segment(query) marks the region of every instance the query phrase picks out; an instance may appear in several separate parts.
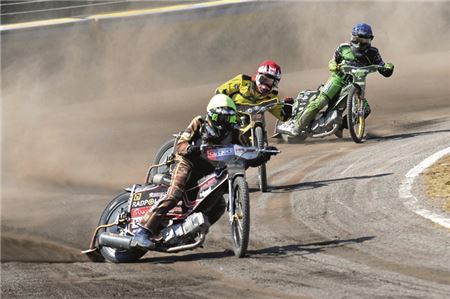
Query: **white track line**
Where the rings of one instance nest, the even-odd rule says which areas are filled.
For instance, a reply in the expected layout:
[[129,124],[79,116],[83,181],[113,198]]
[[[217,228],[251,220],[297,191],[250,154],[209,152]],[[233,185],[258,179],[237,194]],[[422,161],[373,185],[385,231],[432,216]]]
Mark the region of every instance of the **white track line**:
[[400,185],[399,190],[399,197],[405,200],[405,205],[415,213],[436,223],[447,228],[450,228],[450,218],[438,213],[427,210],[420,205],[417,199],[411,192],[411,188],[415,178],[418,175],[433,164],[442,157],[450,153],[450,146],[432,155],[424,160],[409,171],[408,172]]
[[239,4],[256,2],[258,0],[213,0],[209,1],[196,3],[182,4],[152,8],[117,12],[103,13],[96,14],[85,17],[86,18],[71,17],[34,21],[19,23],[4,25],[0,25],[0,32],[4,32],[23,29],[39,27],[73,23],[86,24],[90,21],[99,21],[106,19],[122,18],[149,15],[158,15],[167,14],[175,12],[187,11],[191,11],[214,7],[219,8],[235,4]]

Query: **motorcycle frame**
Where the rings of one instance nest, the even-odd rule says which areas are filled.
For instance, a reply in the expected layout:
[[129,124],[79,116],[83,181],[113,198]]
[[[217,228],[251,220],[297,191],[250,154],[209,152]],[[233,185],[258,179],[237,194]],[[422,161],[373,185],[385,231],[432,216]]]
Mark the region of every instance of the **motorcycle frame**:
[[[239,119],[243,116],[249,119],[249,124],[240,127],[240,135],[243,140],[246,133],[250,131],[251,146],[257,146],[254,141],[255,131],[256,127],[261,126],[265,133],[265,124],[266,124],[265,117],[265,112],[278,104],[278,100],[275,98],[273,98],[262,102],[258,104],[246,104],[238,105],[238,115]],[[248,112],[239,109],[241,107],[245,107],[266,106],[270,107],[261,112],[256,113]],[[267,143],[267,137],[264,133],[264,142]],[[243,144],[248,144],[245,139]]]
[[[377,65],[371,65],[364,67],[357,68],[350,66],[343,66],[342,68],[344,73],[352,76],[352,80],[347,85],[343,87],[340,93],[340,98],[338,102],[340,102],[348,96],[352,88],[356,88],[359,90],[361,98],[365,100],[366,79],[367,75],[378,70],[381,67]],[[336,107],[337,105],[333,106]]]
[[357,88],[360,93],[361,99],[365,99],[365,93],[366,81],[367,75],[378,70],[379,66],[371,65],[372,66],[357,68],[349,66],[343,66],[343,71],[344,73],[352,76],[351,81],[342,88],[338,99],[334,105],[325,110],[325,114],[332,110],[337,110],[343,112],[346,108],[346,101],[348,96],[350,92],[353,88]]
[[[205,179],[200,183],[184,191],[181,205],[179,204],[166,214],[167,219],[175,221],[186,219],[190,215],[196,211],[197,207],[215,191],[223,185],[228,178],[228,174],[224,175],[224,170],[219,173],[213,173],[205,177]],[[133,234],[133,230],[132,225],[135,218],[131,218],[132,206],[133,201],[137,193],[141,193],[143,194],[164,185],[161,184],[141,186],[135,183],[132,188],[124,189],[130,193],[127,208],[127,213],[130,217],[125,229],[125,233]],[[199,189],[196,198],[191,200],[188,199],[187,193],[197,188]],[[176,214],[174,210],[184,205],[187,209],[187,211],[181,214]],[[215,187],[208,189],[211,185],[210,185],[204,189],[201,188],[213,179],[217,180],[211,184]],[[149,208],[150,210],[157,205],[157,202],[166,195],[161,195]],[[199,194],[203,191],[204,193],[206,189],[206,193],[199,197]]]
[[228,171],[228,205],[229,219],[230,223],[232,223],[234,219],[235,209],[235,201],[233,185],[234,181],[238,176],[243,177],[245,181],[246,180],[245,169],[245,165],[243,161],[238,158],[233,160],[226,163]]

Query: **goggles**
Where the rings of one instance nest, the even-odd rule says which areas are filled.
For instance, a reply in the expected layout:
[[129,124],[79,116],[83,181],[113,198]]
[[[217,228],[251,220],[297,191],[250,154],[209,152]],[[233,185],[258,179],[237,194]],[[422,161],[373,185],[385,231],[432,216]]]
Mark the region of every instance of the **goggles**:
[[268,86],[270,88],[277,87],[278,85],[279,80],[271,76],[266,74],[262,74],[260,73],[258,77],[258,80],[259,84],[263,84]]
[[356,36],[352,36],[351,41],[352,44],[359,45],[369,45],[371,42],[372,38],[368,38]]
[[219,107],[208,113],[211,120],[216,123],[219,124],[235,124],[237,123],[237,119],[235,110],[232,109],[227,107],[221,108],[223,107]]

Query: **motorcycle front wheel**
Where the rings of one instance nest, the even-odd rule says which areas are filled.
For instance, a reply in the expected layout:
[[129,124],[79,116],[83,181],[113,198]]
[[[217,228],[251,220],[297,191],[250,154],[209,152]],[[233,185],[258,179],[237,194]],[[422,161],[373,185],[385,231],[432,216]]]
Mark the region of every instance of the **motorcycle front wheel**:
[[250,217],[249,194],[247,183],[243,177],[239,176],[234,179],[233,186],[234,203],[235,209],[231,226],[232,241],[233,245],[233,249],[235,256],[239,258],[243,257],[246,253],[248,245],[249,240],[250,226]]
[[363,100],[361,97],[361,93],[360,89],[356,88],[352,88],[348,95],[347,100],[347,122],[349,131],[352,138],[355,143],[362,143],[364,138],[365,132],[365,125],[364,106]]
[[[267,178],[266,163],[264,163],[259,166],[258,167],[258,182],[261,192],[267,192]],[[265,147],[265,143],[263,127],[257,126],[255,129],[255,138],[256,138],[255,142],[255,146],[256,146],[261,149]]]
[[[144,254],[145,256],[146,251],[135,249],[129,250],[119,249],[103,246],[99,247],[101,254],[107,261],[115,263],[125,263],[134,262],[140,259]],[[102,225],[114,223],[122,211],[126,211],[128,203],[129,196],[129,192],[123,192],[115,198],[107,205],[102,214],[99,222],[99,226]],[[104,231],[117,234],[120,232],[120,228],[117,226],[113,226],[99,231],[102,232]]]

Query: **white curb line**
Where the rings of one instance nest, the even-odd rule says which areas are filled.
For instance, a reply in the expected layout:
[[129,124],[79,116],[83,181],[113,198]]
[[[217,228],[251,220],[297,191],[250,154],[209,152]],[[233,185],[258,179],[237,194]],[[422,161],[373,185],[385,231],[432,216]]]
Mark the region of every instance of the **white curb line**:
[[405,199],[405,205],[411,210],[417,214],[447,228],[450,228],[450,218],[444,215],[434,212],[427,210],[421,206],[417,199],[411,192],[411,188],[415,178],[418,175],[433,164],[438,160],[445,155],[450,154],[450,146],[432,155],[424,160],[409,171],[408,172],[400,185],[399,190],[399,196],[401,199]]

